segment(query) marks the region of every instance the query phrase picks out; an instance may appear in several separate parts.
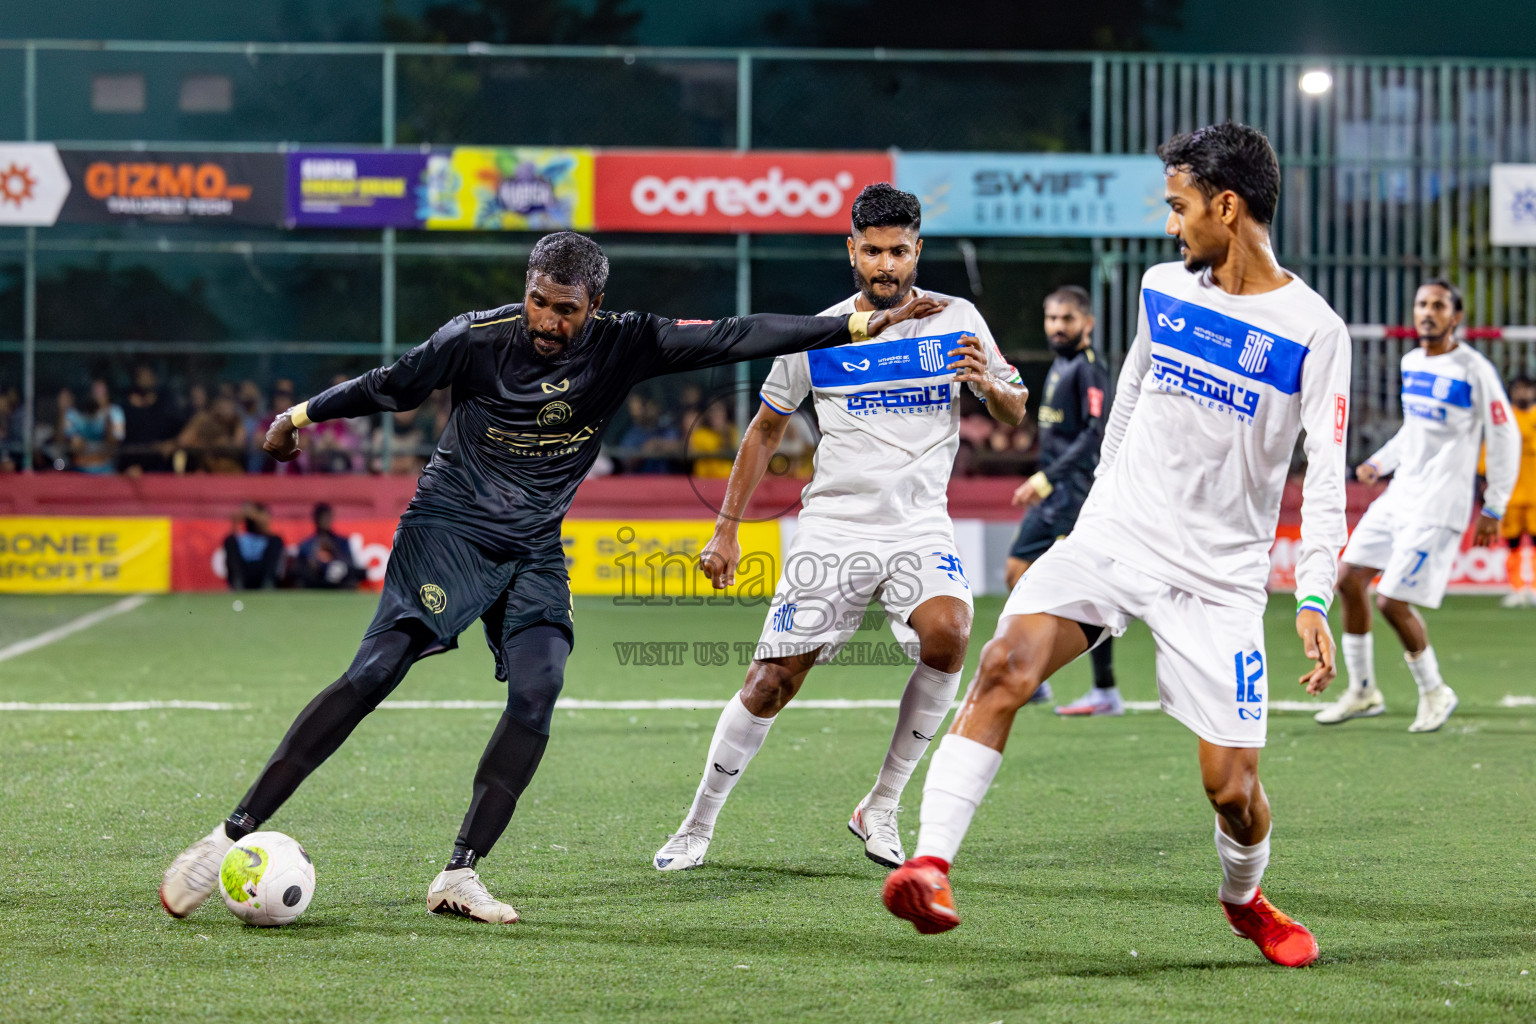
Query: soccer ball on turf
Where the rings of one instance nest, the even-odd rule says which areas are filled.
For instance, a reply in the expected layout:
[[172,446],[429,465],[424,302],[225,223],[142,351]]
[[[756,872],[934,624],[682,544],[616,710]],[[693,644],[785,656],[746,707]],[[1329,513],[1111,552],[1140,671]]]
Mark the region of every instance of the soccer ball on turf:
[[253,832],[233,845],[223,859],[220,874],[220,891],[229,910],[247,924],[266,927],[284,926],[298,918],[307,907],[314,893],[315,879],[313,864],[302,846],[288,835],[274,831]]

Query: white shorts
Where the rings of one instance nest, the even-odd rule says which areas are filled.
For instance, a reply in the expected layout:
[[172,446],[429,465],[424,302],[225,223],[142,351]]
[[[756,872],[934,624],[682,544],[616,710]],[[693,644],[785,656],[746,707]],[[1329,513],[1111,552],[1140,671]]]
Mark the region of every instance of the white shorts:
[[1370,506],[1358,522],[1341,556],[1343,563],[1381,570],[1377,591],[1386,597],[1433,609],[1440,606],[1461,545],[1463,531],[1450,527],[1403,522],[1378,500]]
[[908,657],[918,659],[918,637],[907,621],[917,606],[936,596],[954,597],[972,606],[970,586],[957,552],[952,529],[925,529],[899,541],[876,540],[850,532],[832,531],[819,524],[803,523],[793,536],[755,655],[759,659],[791,656],[821,647],[816,663],[830,663],[865,624],[867,606],[878,597],[893,632]]
[[1046,613],[1092,626],[1105,626],[1114,636],[1122,635],[1132,618],[1143,620],[1151,629],[1156,647],[1156,678],[1161,708],[1207,742],[1226,747],[1264,747],[1266,738],[1268,681],[1262,612],[1250,608],[1219,604],[1167,584],[1091,548],[1076,535],[1070,535],[1041,556],[1021,578],[1007,600],[1001,616]]

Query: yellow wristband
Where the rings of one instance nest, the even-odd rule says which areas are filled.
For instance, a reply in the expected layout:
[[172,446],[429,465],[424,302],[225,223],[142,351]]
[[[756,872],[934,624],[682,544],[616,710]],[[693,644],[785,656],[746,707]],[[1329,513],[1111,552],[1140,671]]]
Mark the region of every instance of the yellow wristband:
[[848,329],[853,341],[857,342],[868,340],[871,336],[868,331],[869,322],[875,311],[855,312],[848,317]]
[[290,408],[288,412],[290,419],[295,428],[303,428],[311,425],[313,421],[309,417],[307,413],[308,402],[306,401]]
[[1033,486],[1042,499],[1049,497],[1054,488],[1043,472],[1038,472],[1029,479],[1029,483]]

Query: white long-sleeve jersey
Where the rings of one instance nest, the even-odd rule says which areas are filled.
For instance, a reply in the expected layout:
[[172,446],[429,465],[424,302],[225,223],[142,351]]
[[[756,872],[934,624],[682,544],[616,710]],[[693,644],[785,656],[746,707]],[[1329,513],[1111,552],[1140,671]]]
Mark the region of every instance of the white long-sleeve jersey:
[[1486,440],[1487,451],[1485,509],[1490,515],[1502,516],[1518,476],[1522,441],[1497,370],[1485,357],[1467,345],[1460,344],[1444,354],[1429,357],[1421,347],[1407,352],[1401,359],[1403,426],[1370,460],[1384,474],[1393,474],[1393,481],[1378,501],[1386,503],[1399,521],[1465,529],[1472,509],[1480,446]]
[[1303,486],[1301,545],[1296,570],[1299,603],[1325,612],[1332,599],[1338,553],[1348,536],[1345,515],[1346,434],[1351,356],[1346,326],[1325,301],[1298,278],[1264,295],[1232,295],[1177,262],[1152,267],[1143,276],[1137,334],[1121,371],[1094,484],[1075,529],[1112,556],[1172,585],[1217,603],[1262,609],[1284,484],[1299,431],[1304,430],[1308,463]]

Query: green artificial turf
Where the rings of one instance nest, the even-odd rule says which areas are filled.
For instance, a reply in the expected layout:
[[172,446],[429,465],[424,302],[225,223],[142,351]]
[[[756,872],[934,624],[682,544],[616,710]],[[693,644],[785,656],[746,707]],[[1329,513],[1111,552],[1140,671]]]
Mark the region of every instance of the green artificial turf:
[[[879,768],[894,711],[787,709],[723,813],[706,867],[674,875],[654,872],[648,859],[688,807],[717,713],[709,710],[558,711],[549,752],[507,835],[481,868],[490,888],[520,908],[524,922],[500,928],[426,915],[424,890],[447,856],[495,710],[379,710],[269,825],[301,839],[315,860],[319,889],[305,917],[283,930],[248,929],[215,900],[180,922],[162,913],[154,889],[168,860],[228,813],[301,705],[345,668],[372,610],[369,595],[295,594],[209,595],[165,596],[42,649],[0,662],[0,701],[200,700],[250,704],[239,711],[0,712],[0,1019],[23,1021],[1010,1021],[1464,1021],[1536,1019],[1536,810],[1536,708],[1500,706],[1503,696],[1536,694],[1536,612],[1500,609],[1492,598],[1453,598],[1429,620],[1446,677],[1461,695],[1461,708],[1440,734],[1409,736],[1414,690],[1389,634],[1378,632],[1378,663],[1390,710],[1384,717],[1323,729],[1302,713],[1275,713],[1262,766],[1276,821],[1266,893],[1318,934],[1323,959],[1302,972],[1273,967],[1227,929],[1214,895],[1219,876],[1191,733],[1161,713],[1069,722],[1028,707],[953,871],[963,926],[941,937],[920,937],[880,906],[881,869],[866,860],[844,823]],[[590,598],[576,602],[578,637],[565,695],[603,700],[730,696],[743,668],[699,665],[622,666],[615,642],[755,640],[761,608],[621,608]],[[472,631],[460,651],[418,665],[396,698],[499,700],[483,641]],[[110,603],[110,599],[1,599],[0,647]],[[803,698],[896,698],[905,667],[831,667],[813,672]],[[1269,625],[1272,698],[1298,699],[1301,662],[1288,599],[1275,600]],[[1129,699],[1154,700],[1150,637],[1138,626],[1117,648],[1117,667]],[[907,792],[903,831],[912,846],[925,762]],[[1058,700],[1077,696],[1088,677],[1077,664],[1057,678]],[[978,638],[990,633],[1000,602],[979,602]]]

